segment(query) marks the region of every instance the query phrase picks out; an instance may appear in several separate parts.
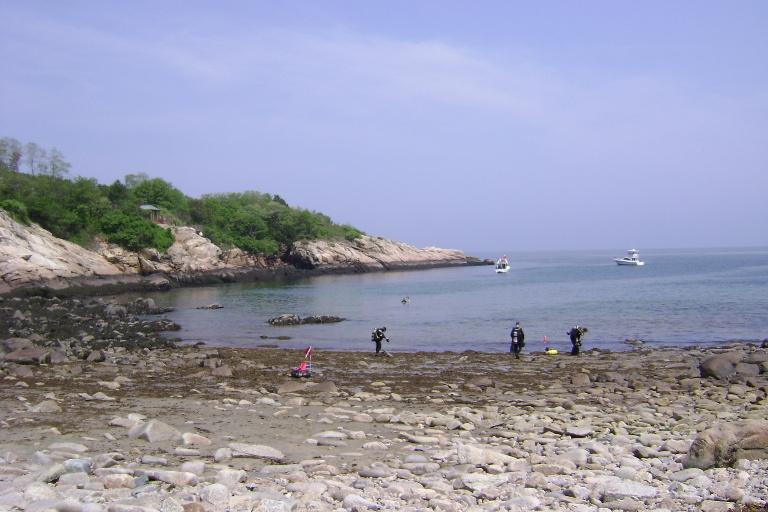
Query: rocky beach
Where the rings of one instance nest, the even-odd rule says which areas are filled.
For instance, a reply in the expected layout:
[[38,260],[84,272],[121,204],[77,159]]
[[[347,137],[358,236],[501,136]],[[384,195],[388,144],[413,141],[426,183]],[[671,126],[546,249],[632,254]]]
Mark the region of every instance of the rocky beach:
[[587,351],[580,357],[525,352],[519,362],[505,355],[474,352],[395,353],[393,357],[376,357],[370,353],[316,351],[312,379],[291,379],[288,372],[303,359],[301,351],[176,346],[164,331],[178,329],[149,298],[121,304],[97,298],[67,299],[33,297],[0,299],[0,350],[0,510],[97,512],[399,510],[693,511],[765,511],[768,500],[768,350],[755,344],[735,344],[714,348],[658,349],[642,347],[630,352]]

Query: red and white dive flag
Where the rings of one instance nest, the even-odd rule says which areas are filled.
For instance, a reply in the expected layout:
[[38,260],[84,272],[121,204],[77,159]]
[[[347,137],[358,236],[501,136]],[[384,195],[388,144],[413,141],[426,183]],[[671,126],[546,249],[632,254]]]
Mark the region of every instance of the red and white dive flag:
[[312,347],[310,346],[305,349],[304,358],[306,359],[311,357],[312,351]]

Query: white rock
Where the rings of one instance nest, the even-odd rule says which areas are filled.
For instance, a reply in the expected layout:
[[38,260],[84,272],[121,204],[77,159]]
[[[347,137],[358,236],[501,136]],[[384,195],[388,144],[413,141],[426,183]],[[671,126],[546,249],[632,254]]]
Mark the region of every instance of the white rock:
[[245,481],[247,477],[247,473],[242,470],[228,469],[226,468],[221,470],[217,473],[216,480],[217,483],[222,484],[228,487],[234,487],[239,483]]
[[206,464],[202,461],[189,461],[182,464],[180,468],[181,472],[187,472],[192,473],[199,476],[205,472]]
[[210,439],[201,435],[194,433],[187,432],[182,435],[182,441],[185,446],[197,445],[202,446],[207,446],[211,444]]
[[181,437],[181,433],[173,427],[157,420],[152,420],[148,422],[136,425],[130,429],[128,434],[131,439],[144,439],[151,443],[169,441],[178,441]]
[[55,451],[61,451],[75,453],[83,453],[88,451],[90,449],[86,446],[78,443],[60,442],[52,443],[49,447],[50,450]]
[[494,464],[503,464],[517,460],[513,457],[490,449],[477,447],[459,443],[456,447],[457,459],[459,464],[473,464],[477,465]]
[[280,451],[271,447],[263,445],[256,445],[241,443],[231,443],[227,446],[232,450],[232,457],[243,457],[262,458],[275,461],[282,461],[286,456]]
[[199,490],[199,497],[205,502],[215,505],[226,503],[229,501],[230,493],[229,489],[225,485],[218,483],[214,483],[206,486]]

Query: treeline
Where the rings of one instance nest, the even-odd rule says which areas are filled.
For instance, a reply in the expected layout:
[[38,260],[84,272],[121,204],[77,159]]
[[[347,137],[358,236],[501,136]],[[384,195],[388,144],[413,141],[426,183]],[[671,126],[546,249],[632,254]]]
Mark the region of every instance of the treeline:
[[[4,138],[0,140],[0,206],[21,222],[36,222],[58,237],[86,246],[97,236],[134,251],[149,247],[164,251],[175,241],[168,225],[193,225],[202,230],[204,235],[223,248],[238,247],[248,252],[272,255],[297,240],[356,238],[363,234],[352,226],[335,224],[328,216],[316,212],[290,207],[280,196],[257,192],[204,195],[200,198],[190,198],[164,180],[150,177],[143,173],[131,174],[109,185],[100,184],[94,179],[78,177],[69,180],[66,176],[71,166],[56,149],[48,151],[32,143],[23,145],[14,139]],[[141,210],[142,205],[153,205],[158,211]]]

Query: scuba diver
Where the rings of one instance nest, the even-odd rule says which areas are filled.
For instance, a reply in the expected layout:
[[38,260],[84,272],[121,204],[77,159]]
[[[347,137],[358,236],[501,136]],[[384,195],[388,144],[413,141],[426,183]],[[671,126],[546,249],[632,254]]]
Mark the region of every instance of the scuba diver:
[[382,348],[382,340],[390,341],[388,337],[385,335],[386,327],[382,327],[375,329],[372,333],[371,337],[371,341],[376,343],[375,353],[377,355],[381,352]]
[[572,348],[571,355],[579,355],[581,347],[583,335],[588,332],[588,328],[577,325],[567,332],[569,336],[572,344]]
[[510,353],[514,353],[516,360],[520,358],[520,353],[525,345],[524,339],[525,335],[522,326],[521,326],[519,320],[515,325],[510,334],[511,338]]
[[410,302],[410,298],[408,295],[401,300],[402,305],[403,304],[409,304]]

